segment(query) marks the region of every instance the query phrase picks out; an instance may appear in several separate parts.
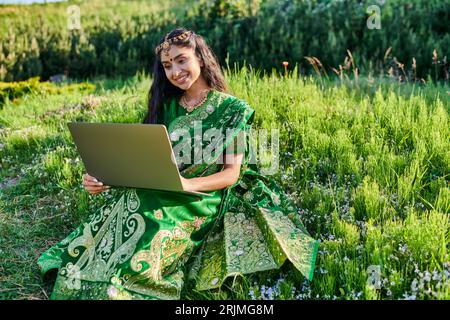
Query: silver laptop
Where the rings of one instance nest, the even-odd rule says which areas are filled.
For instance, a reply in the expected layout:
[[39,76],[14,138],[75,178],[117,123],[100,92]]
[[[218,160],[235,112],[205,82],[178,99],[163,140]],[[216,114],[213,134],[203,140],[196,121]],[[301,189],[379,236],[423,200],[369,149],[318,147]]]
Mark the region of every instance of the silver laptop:
[[78,122],[76,123],[68,123],[68,126],[88,174],[107,185],[163,190],[201,196],[212,196],[208,193],[187,191],[183,190],[179,172],[166,127],[162,125],[140,124],[106,123],[90,123]]

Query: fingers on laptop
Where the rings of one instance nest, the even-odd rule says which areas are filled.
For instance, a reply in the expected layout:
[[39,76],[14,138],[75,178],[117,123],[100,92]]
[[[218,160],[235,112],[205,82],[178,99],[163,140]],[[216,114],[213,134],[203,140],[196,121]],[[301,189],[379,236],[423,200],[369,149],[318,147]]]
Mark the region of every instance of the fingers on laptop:
[[86,187],[86,189],[89,193],[94,195],[97,194],[98,194],[107,190],[110,189],[110,186],[103,186],[99,187]]
[[102,186],[103,184],[103,183],[99,181],[94,177],[91,176],[87,174],[86,174],[84,175],[83,176],[83,184],[87,186]]
[[98,181],[95,177],[93,177],[88,174],[84,174],[83,177],[83,185],[86,190],[90,193],[93,194],[97,194],[107,190],[110,189],[110,186],[103,185],[103,183]]
[[105,191],[109,189],[109,187],[103,187],[102,189],[94,190],[89,191],[90,194],[95,195]]

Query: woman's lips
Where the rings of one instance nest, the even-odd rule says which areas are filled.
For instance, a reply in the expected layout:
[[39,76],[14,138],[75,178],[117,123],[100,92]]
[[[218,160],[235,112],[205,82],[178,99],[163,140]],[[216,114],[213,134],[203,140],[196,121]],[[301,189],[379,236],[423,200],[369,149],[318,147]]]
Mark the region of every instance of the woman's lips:
[[177,83],[184,83],[187,79],[188,75],[184,75],[184,76],[177,80],[176,79]]

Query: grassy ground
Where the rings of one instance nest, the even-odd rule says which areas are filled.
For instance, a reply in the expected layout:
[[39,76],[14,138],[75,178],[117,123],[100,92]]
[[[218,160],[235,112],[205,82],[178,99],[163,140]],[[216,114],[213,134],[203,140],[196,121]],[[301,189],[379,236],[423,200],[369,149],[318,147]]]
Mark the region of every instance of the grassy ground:
[[[261,74],[244,68],[227,73],[226,77],[234,94],[246,100],[256,111],[255,127],[280,128],[281,160],[282,169],[277,177],[298,207],[298,211],[311,234],[321,241],[314,279],[310,284],[286,264],[281,272],[263,273],[230,281],[221,291],[200,292],[186,290],[182,296],[189,299],[352,299],[450,299],[449,219],[450,201],[449,175],[450,163],[449,95],[446,87],[431,85],[399,85],[386,80],[339,83],[319,83],[310,78]],[[150,85],[150,78],[138,76],[124,80],[98,80],[94,97],[88,99],[80,93],[47,96],[27,95],[18,101],[6,103],[0,113],[0,299],[47,299],[52,287],[40,280],[36,262],[40,253],[63,238],[91,212],[100,206],[111,194],[96,197],[88,196],[80,187],[83,168],[66,127],[68,121],[139,122],[144,115],[146,93]],[[369,270],[380,267],[380,290],[368,285]]]

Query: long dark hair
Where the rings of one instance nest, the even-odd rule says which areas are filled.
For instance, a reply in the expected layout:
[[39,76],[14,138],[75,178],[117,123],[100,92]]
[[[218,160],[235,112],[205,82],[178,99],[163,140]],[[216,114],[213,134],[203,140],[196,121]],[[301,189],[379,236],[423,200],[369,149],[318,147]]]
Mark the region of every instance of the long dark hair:
[[[155,60],[153,68],[153,81],[148,94],[148,111],[143,123],[147,123],[152,124],[161,123],[162,117],[162,111],[163,103],[174,97],[179,98],[185,91],[173,85],[167,78],[161,60],[159,53]],[[227,86],[225,82],[224,77],[217,59],[215,55],[206,43],[202,36],[192,33],[191,36],[184,40],[177,40],[170,44],[194,49],[197,57],[203,61],[204,65],[201,69],[201,74],[204,78],[206,82],[212,89],[223,92],[227,92]],[[167,39],[171,39],[189,30],[182,28],[177,28],[169,32]],[[165,39],[163,35],[158,45],[164,42]]]

